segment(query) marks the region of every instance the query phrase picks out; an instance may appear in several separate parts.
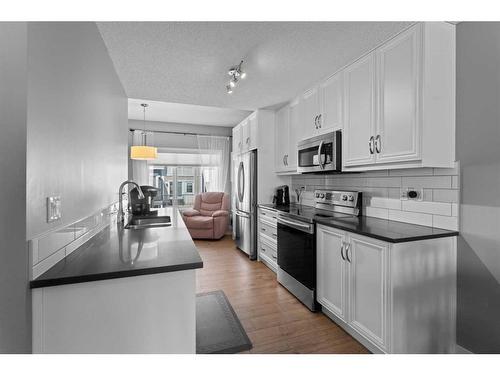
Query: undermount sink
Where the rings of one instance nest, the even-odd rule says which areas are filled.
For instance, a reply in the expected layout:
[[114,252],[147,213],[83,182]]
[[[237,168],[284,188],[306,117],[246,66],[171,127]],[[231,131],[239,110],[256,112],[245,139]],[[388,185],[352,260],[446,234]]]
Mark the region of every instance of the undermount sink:
[[171,220],[170,216],[156,216],[152,217],[134,217],[129,221],[125,227],[125,229],[138,229],[153,228],[171,226]]

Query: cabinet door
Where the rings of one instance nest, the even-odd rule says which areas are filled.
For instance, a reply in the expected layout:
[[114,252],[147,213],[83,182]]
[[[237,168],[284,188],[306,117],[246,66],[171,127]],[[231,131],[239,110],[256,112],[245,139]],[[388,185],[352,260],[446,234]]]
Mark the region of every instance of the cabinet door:
[[286,159],[287,163],[287,170],[292,171],[296,171],[297,167],[297,158],[298,154],[297,147],[297,143],[303,138],[301,128],[302,130],[301,104],[299,100],[297,100],[289,104],[289,132],[288,151]]
[[311,137],[319,132],[318,118],[320,113],[319,106],[319,99],[318,88],[316,87],[304,93],[302,98],[303,116],[304,138]]
[[354,166],[358,165],[371,164],[375,162],[375,155],[373,147],[370,149],[370,140],[374,137],[375,127],[375,59],[374,54],[369,54],[351,65],[344,70],[344,98],[345,102],[344,109],[345,113],[344,120],[344,127],[342,140],[343,150],[343,163],[347,166]]
[[346,264],[343,245],[346,239],[345,232],[330,228],[318,226],[317,233],[317,297],[318,301],[322,306],[341,319],[345,321],[347,316],[346,313]]
[[276,172],[282,172],[286,171],[286,155],[288,154],[289,134],[289,107],[285,106],[276,112],[275,121],[275,168]]
[[241,143],[242,141],[241,151],[244,152],[248,151],[250,146],[250,133],[249,120],[247,119],[241,123]]
[[337,73],[320,85],[320,90],[319,94],[320,102],[320,117],[318,121],[319,127],[322,133],[327,131],[343,129],[343,121],[342,110],[343,102],[342,73]]
[[249,136],[250,140],[248,145],[248,149],[251,150],[255,149],[259,146],[257,145],[258,139],[258,122],[257,113],[253,113],[248,119]]
[[345,252],[349,262],[349,317],[350,325],[362,335],[382,348],[386,346],[387,336],[387,279],[386,281],[388,249],[385,243],[361,236],[349,234],[349,249]]
[[241,124],[240,124],[233,128],[232,132],[233,142],[233,153],[237,154],[241,152],[242,148],[242,141],[241,143],[242,137],[241,139],[242,135],[241,128],[242,130]]
[[383,46],[377,51],[378,87],[378,119],[376,137],[377,162],[395,162],[416,160],[420,159],[420,115],[419,111],[421,56],[422,30],[421,25],[417,25],[398,36]]

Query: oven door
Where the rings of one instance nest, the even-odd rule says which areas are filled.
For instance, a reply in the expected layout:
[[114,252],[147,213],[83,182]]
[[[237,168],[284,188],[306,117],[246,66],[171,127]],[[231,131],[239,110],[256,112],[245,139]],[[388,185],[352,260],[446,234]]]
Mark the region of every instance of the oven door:
[[315,308],[316,268],[315,240],[314,225],[285,217],[278,217],[278,281],[307,306],[313,311]]
[[321,135],[302,141],[298,143],[298,153],[297,157],[298,165],[298,172],[301,173],[329,171],[341,171],[341,131],[336,131],[325,135]]

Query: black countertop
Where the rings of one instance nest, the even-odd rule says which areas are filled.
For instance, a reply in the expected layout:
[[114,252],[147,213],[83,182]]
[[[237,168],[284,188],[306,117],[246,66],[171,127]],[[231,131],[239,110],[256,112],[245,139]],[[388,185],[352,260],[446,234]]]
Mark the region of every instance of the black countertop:
[[275,206],[271,204],[263,204],[259,206],[276,210],[276,211],[286,213],[294,217],[305,221],[312,222],[356,233],[388,242],[397,243],[415,241],[445,237],[457,236],[459,232],[413,224],[370,217],[362,216],[357,217],[345,214],[337,213],[316,209],[310,206],[292,204],[289,206]]
[[160,209],[158,215],[171,217],[172,226],[155,228],[139,229],[124,229],[122,224],[112,223],[65,258],[30,283],[30,288],[36,288],[101,280],[186,270],[194,269],[203,267],[203,262],[178,210],[171,208]]

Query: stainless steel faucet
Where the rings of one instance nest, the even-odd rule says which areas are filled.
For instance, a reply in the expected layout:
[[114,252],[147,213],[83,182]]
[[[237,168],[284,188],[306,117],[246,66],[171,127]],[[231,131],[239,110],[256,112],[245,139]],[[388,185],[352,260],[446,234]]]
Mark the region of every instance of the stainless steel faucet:
[[124,186],[128,184],[134,185],[138,190],[138,195],[140,199],[144,199],[144,195],[141,188],[140,187],[136,182],[130,180],[126,180],[128,181],[125,181],[120,185],[118,194],[119,196],[119,205],[117,217],[119,223],[124,221],[124,219],[123,202],[122,191]]

